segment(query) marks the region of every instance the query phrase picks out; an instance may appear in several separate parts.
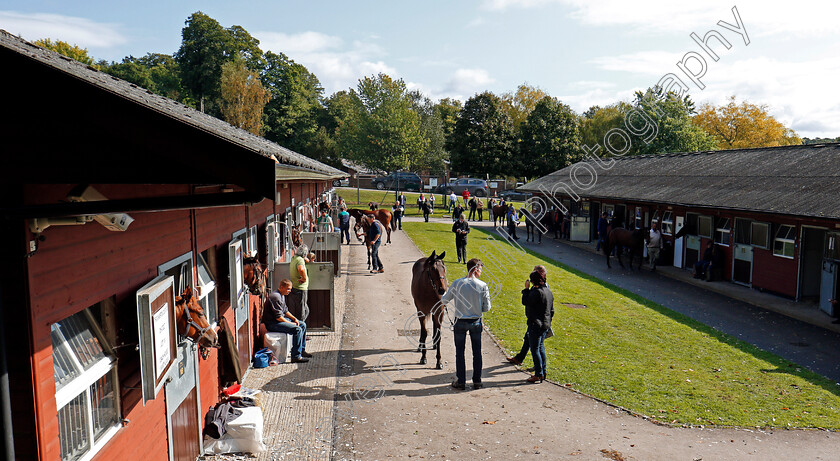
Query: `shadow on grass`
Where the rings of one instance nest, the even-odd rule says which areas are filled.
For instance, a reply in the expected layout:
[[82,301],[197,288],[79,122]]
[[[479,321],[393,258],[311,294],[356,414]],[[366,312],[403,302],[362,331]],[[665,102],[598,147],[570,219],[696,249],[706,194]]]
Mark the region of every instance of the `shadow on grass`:
[[[761,372],[786,374],[800,378],[835,395],[840,397],[840,387],[834,381],[793,362],[715,329],[681,313],[677,312],[625,289],[619,287],[594,276],[571,267],[559,261],[537,253],[521,246],[517,246],[515,252],[525,251],[528,255],[535,259],[558,267],[585,280],[632,300],[676,322],[689,327],[718,341],[756,358],[767,362],[776,367],[775,369],[760,369]],[[513,247],[513,245],[490,230],[474,228],[474,239],[480,239],[477,233],[493,239],[498,243]],[[446,233],[441,230],[427,229],[428,233]]]

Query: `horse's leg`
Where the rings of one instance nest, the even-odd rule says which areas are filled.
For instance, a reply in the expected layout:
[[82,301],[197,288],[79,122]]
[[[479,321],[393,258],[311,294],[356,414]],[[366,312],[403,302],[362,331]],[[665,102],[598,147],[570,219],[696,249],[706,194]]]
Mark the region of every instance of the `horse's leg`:
[[622,252],[623,254],[624,248],[620,245],[616,245],[616,256],[621,267],[625,269],[625,265],[624,267],[621,257]]
[[427,363],[426,356],[426,343],[427,335],[426,324],[425,320],[426,316],[421,312],[421,315],[419,316],[420,328],[420,343],[418,346],[418,351],[422,353],[422,355],[419,364],[423,365]]
[[611,268],[610,257],[611,253],[611,249],[609,243],[605,241],[605,244],[603,248],[603,250],[605,254],[608,267],[609,268]]
[[391,244],[391,231],[390,227],[387,227],[387,243]]

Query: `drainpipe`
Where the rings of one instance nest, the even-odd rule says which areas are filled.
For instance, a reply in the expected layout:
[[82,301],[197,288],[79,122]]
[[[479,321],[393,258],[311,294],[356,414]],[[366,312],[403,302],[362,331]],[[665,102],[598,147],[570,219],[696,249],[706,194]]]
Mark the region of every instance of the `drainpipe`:
[[10,401],[10,390],[6,356],[5,318],[3,310],[2,296],[0,296],[0,420],[3,428],[2,439],[2,455],[4,460],[9,461],[14,461],[14,443],[12,423],[12,415]]

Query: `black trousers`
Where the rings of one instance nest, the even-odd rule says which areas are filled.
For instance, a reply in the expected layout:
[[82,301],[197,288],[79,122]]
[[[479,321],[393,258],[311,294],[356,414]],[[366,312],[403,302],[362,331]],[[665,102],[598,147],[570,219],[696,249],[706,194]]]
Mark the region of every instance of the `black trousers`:
[[456,249],[459,262],[463,261],[464,263],[467,261],[466,246],[466,241],[460,242],[456,239]]

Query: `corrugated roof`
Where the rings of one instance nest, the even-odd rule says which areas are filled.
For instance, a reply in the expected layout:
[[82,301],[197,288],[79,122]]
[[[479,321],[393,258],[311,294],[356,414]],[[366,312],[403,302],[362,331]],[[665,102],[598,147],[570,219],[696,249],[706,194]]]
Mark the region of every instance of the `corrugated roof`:
[[521,186],[518,190],[529,192],[560,191],[561,184],[569,185],[578,194],[583,197],[720,208],[825,218],[840,219],[840,143],[827,144],[788,146],[706,152],[680,153],[622,158],[616,158],[614,166],[607,168],[592,160],[585,162],[597,171],[597,179],[592,187],[585,191],[572,186],[570,174],[576,167],[582,182],[590,181],[591,176],[579,167],[570,166]]
[[205,131],[266,157],[275,158],[282,163],[307,168],[324,174],[330,177],[340,177],[344,175],[342,171],[285,148],[277,144],[177,102],[125,81],[52,51],[41,48],[9,33],[0,28],[0,46],[8,49],[102,89],[201,130]]

